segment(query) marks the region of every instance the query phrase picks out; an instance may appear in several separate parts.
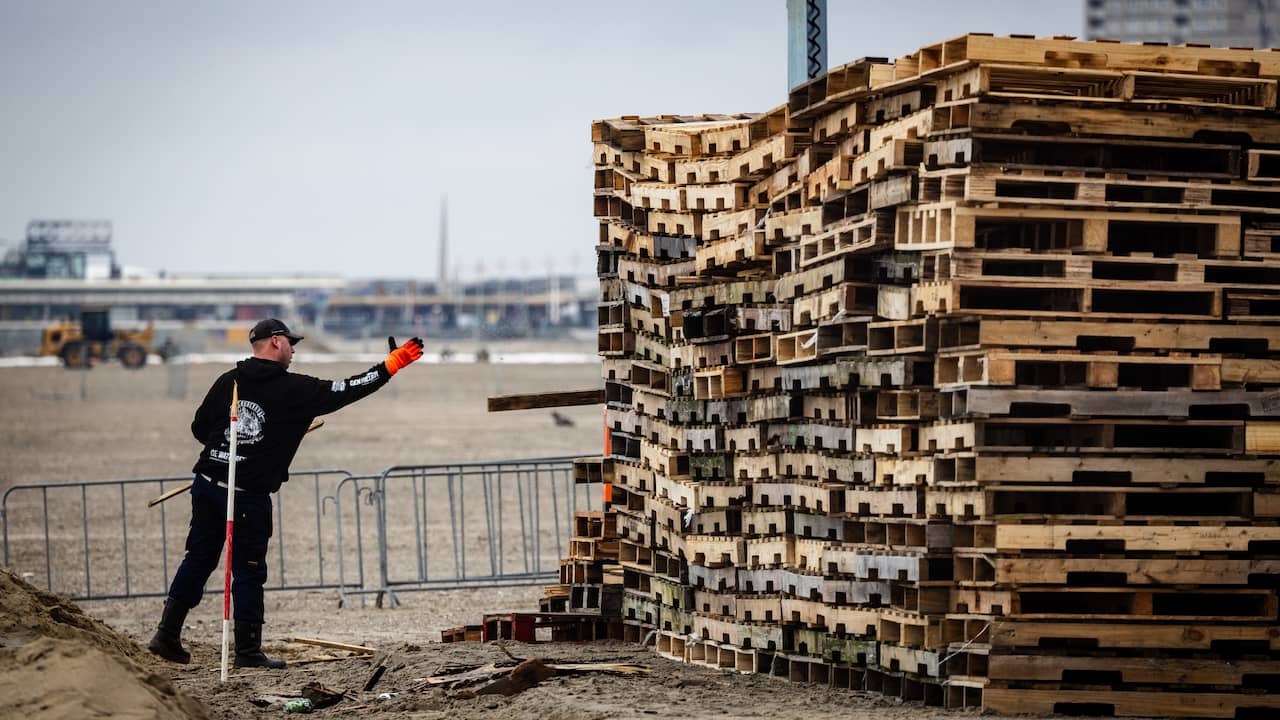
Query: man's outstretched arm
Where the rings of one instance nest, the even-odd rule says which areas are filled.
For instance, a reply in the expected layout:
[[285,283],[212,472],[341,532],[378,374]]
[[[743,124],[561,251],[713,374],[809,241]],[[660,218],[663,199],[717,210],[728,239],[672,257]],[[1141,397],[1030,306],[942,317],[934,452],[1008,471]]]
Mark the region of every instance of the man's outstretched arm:
[[316,378],[306,378],[309,384],[309,405],[313,416],[328,414],[368,396],[385,385],[394,374],[423,356],[423,340],[415,337],[391,351],[386,359],[366,371],[341,380],[323,380]]

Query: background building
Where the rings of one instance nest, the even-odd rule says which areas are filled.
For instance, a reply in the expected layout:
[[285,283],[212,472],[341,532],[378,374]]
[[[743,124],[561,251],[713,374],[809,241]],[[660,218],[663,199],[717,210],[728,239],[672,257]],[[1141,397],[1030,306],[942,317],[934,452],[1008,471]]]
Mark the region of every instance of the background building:
[[97,280],[118,277],[119,271],[116,266],[112,249],[112,223],[105,220],[32,220],[27,226],[24,246],[11,249],[0,262],[0,277]]
[[[525,277],[486,275],[470,280],[401,278],[361,279],[300,274],[203,276],[181,276],[120,266],[115,260],[111,221],[31,220],[21,246],[10,248],[0,259],[0,354],[31,354],[39,345],[44,330],[52,323],[80,318],[83,308],[107,308],[112,326],[139,329],[148,324],[189,352],[210,348],[209,339],[238,338],[256,318],[278,316],[315,340],[360,340],[389,335],[427,335],[439,339],[566,339],[595,328],[598,289],[594,281],[583,284],[574,276],[549,270],[545,276]],[[445,267],[445,230],[442,224],[441,267]]]
[[1257,49],[1274,47],[1279,41],[1276,34],[1280,31],[1280,0],[1085,0],[1085,31],[1088,39],[1110,39],[1131,42],[1165,42],[1175,44],[1194,43],[1226,47],[1249,47]]

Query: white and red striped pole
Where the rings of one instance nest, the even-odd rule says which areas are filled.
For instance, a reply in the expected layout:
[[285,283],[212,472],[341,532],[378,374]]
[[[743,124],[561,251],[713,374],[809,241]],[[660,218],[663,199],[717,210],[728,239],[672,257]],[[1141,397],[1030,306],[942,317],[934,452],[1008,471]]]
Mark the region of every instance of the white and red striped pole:
[[226,682],[228,678],[228,667],[231,612],[232,554],[234,513],[235,476],[237,452],[238,426],[237,412],[238,404],[238,383],[234,382],[230,411],[229,440],[229,452],[227,482],[225,557],[223,616],[221,652],[221,682]]

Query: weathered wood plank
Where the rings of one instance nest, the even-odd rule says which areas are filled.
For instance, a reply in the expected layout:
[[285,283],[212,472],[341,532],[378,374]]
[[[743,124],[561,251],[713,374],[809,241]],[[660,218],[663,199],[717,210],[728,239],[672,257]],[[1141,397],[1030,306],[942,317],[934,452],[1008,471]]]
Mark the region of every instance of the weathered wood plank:
[[498,396],[488,398],[488,411],[492,412],[602,404],[606,402],[604,387],[587,390],[564,391]]
[[292,641],[296,643],[347,651],[360,654],[373,654],[377,652],[376,648],[316,638],[300,637],[296,637]]

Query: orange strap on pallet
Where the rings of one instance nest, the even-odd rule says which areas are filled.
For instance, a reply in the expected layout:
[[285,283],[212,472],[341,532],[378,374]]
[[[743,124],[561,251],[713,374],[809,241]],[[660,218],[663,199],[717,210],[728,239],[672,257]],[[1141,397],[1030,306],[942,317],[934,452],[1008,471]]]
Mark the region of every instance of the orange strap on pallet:
[[[604,430],[603,449],[603,457],[608,458],[611,454],[611,432],[607,420],[607,407],[604,414],[603,432]],[[608,506],[612,501],[612,483],[603,483],[602,495],[603,503]]]

